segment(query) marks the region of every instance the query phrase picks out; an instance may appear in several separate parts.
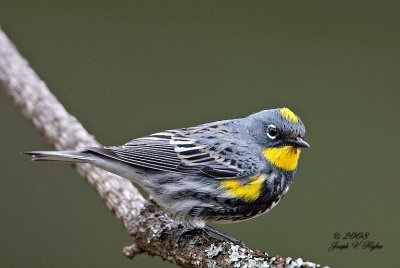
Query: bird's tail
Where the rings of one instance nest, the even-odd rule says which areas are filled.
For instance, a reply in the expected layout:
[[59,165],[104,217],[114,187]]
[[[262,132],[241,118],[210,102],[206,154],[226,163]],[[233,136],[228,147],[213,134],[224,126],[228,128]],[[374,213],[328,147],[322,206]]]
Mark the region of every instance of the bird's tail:
[[32,156],[32,161],[59,161],[66,162],[81,163],[85,163],[89,162],[90,158],[89,154],[83,151],[31,151],[27,152],[23,152],[26,154]]

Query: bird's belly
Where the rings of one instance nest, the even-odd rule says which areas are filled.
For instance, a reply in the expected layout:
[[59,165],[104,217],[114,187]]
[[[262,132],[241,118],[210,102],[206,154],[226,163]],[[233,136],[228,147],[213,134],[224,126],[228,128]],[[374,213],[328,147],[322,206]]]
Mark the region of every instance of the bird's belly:
[[274,208],[288,190],[290,186],[287,186],[280,194],[262,203],[239,203],[233,206],[229,209],[225,207],[223,208],[219,207],[211,208],[206,208],[202,211],[201,216],[205,221],[209,222],[224,223],[228,223],[247,220],[261,215],[269,211]]
[[269,211],[278,203],[284,194],[288,191],[290,182],[288,178],[276,176],[270,178],[266,183],[264,187],[263,194],[257,200],[251,201],[227,195],[225,190],[219,187],[218,181],[200,177],[193,178],[173,176],[170,178],[164,176],[155,180],[147,179],[155,183],[149,187],[145,187],[148,191],[155,199],[157,203],[177,216],[189,219],[200,219],[208,222],[229,223],[227,222],[241,221],[253,218]]

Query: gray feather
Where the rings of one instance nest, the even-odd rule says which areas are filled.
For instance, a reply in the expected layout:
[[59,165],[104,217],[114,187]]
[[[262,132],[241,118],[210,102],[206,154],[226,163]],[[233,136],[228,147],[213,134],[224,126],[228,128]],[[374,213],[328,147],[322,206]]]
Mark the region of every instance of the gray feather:
[[90,161],[90,154],[84,152],[74,151],[32,151],[28,152],[24,152],[24,154],[31,155],[32,157],[32,161],[58,161],[67,162],[82,163],[86,163]]

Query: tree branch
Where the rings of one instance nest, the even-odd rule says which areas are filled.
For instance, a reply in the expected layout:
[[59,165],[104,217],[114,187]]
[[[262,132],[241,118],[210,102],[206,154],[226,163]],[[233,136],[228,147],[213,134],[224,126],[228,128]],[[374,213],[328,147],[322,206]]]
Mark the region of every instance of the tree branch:
[[[253,251],[248,248],[236,246],[231,243],[221,241],[205,233],[193,236],[187,235],[180,239],[180,234],[183,227],[155,204],[145,200],[134,186],[128,180],[96,168],[88,164],[76,164],[75,168],[98,193],[106,204],[110,208],[126,229],[129,235],[133,237],[134,243],[123,250],[124,254],[131,258],[142,251],[150,255],[155,255],[184,267],[241,267],[247,265],[247,267],[320,267],[319,265],[309,262],[304,262],[300,259],[294,260],[290,258],[270,257],[264,252]],[[14,101],[16,105],[26,118],[31,121],[34,125],[57,150],[77,150],[83,147],[100,145],[83,127],[77,119],[68,113],[33,70],[0,28],[0,86]]]

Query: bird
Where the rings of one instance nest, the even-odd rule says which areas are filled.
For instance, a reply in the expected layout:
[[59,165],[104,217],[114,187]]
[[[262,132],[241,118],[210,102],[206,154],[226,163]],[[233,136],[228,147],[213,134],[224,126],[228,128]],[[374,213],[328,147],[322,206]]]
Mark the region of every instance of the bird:
[[209,225],[209,223],[229,223],[251,219],[272,209],[288,191],[297,170],[301,150],[310,146],[305,140],[305,126],[299,117],[287,107],[259,111],[242,118],[212,122],[191,127],[162,131],[132,140],[121,146],[88,147],[78,151],[30,151],[25,153],[31,156],[33,161],[61,161],[71,163],[87,163],[123,177],[142,187],[161,207],[170,212],[177,218],[196,229],[200,229],[217,235],[237,244],[241,244],[241,241]]

